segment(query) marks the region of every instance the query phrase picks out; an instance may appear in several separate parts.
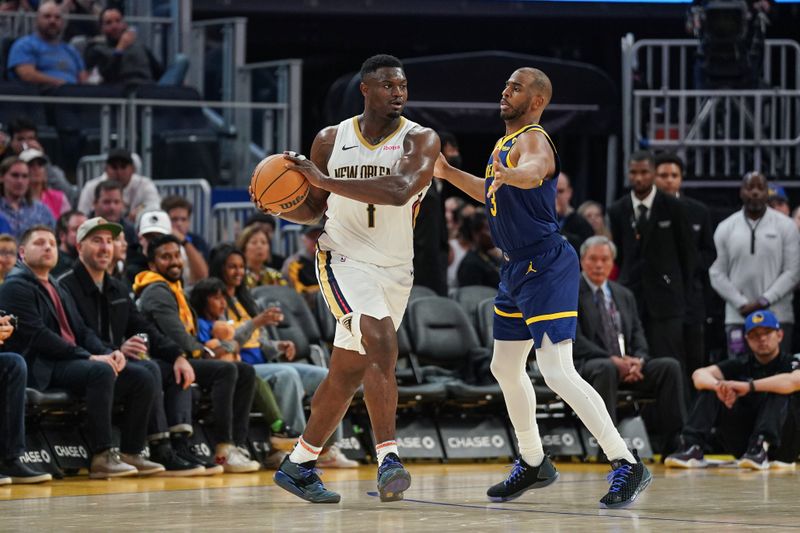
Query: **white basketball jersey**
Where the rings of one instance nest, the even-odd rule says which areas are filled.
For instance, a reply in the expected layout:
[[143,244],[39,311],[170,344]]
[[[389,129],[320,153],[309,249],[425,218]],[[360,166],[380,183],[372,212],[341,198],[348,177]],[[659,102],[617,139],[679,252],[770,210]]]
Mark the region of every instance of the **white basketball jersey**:
[[[318,240],[321,250],[333,251],[356,260],[386,267],[412,263],[413,257],[413,239],[414,223],[421,200],[427,191],[427,187],[402,206],[378,205],[363,203],[332,193],[328,198],[324,231]],[[402,117],[398,129],[377,145],[370,145],[361,134],[357,117],[353,117],[340,123],[327,169],[328,176],[340,179],[362,179],[391,174],[395,165],[404,153],[404,141],[407,133],[419,125]]]

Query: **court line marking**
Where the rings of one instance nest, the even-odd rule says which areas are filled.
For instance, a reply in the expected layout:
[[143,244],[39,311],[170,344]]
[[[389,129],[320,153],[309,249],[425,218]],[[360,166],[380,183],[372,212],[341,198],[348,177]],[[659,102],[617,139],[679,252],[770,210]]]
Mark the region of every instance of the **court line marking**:
[[[413,499],[404,498],[404,502],[418,503],[422,504],[464,508],[483,510],[519,512],[526,513],[563,515],[581,517],[616,518],[635,520],[647,520],[688,523],[694,524],[725,525],[800,529],[799,525],[754,523],[710,520],[694,519],[684,519],[665,517],[643,516],[637,514],[633,516],[614,514],[608,514],[609,510],[601,509],[597,511],[607,511],[601,514],[560,511],[550,511],[530,509],[520,509],[482,505],[452,503]],[[370,496],[377,497],[377,492],[366,492]]]

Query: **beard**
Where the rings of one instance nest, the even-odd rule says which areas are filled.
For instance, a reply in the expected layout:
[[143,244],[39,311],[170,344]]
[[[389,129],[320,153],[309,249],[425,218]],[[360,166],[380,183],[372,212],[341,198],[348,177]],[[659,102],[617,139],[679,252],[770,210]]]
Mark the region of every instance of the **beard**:
[[518,118],[523,115],[522,111],[509,105],[509,107],[505,110],[500,110],[500,118],[505,121],[514,120]]

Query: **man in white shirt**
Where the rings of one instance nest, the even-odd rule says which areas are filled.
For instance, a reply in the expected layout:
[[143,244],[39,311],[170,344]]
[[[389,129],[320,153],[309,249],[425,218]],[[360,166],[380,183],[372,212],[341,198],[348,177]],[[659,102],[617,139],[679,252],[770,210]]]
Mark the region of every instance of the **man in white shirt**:
[[139,213],[150,210],[160,210],[161,198],[152,179],[135,173],[134,161],[130,153],[126,149],[117,148],[110,151],[107,156],[105,172],[100,176],[88,181],[82,189],[78,204],[78,209],[89,215],[93,208],[95,187],[101,182],[109,179],[119,181],[123,187],[123,199],[125,206],[125,215],[130,222],[135,222]]

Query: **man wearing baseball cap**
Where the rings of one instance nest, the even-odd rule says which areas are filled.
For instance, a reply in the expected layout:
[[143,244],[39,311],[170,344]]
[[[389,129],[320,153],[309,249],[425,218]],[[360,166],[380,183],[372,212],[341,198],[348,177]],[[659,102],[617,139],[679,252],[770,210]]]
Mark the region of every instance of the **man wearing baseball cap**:
[[760,470],[793,467],[800,450],[798,439],[798,401],[794,393],[800,390],[800,362],[792,356],[781,352],[780,343],[783,338],[783,331],[776,316],[770,310],[759,310],[748,315],[745,320],[745,337],[749,348],[748,353],[736,359],[728,359],[713,365],[696,370],[693,375],[694,385],[699,392],[681,437],[684,445],[682,450],[666,458],[665,465],[669,467],[692,468],[705,467],[704,448],[708,442],[712,428],[716,426],[726,452],[739,456],[738,467]]
[[[138,310],[129,295],[129,288],[122,282],[106,274],[113,257],[113,241],[122,231],[122,226],[101,217],[95,217],[82,222],[77,232],[78,259],[72,269],[59,278],[59,283],[73,296],[78,311],[86,324],[109,348],[124,353],[129,366],[139,366],[149,371],[157,384],[148,426],[147,437],[150,448],[150,460],[164,467],[162,475],[179,476],[206,474],[204,467],[181,458],[171,449],[170,434],[191,434],[191,393],[188,388],[194,380],[194,371],[186,360],[182,348],[163,335]],[[148,470],[145,457],[123,454],[122,460],[136,467],[140,472]],[[170,421],[165,411],[165,396],[169,404]],[[150,345],[142,339],[146,335]]]

